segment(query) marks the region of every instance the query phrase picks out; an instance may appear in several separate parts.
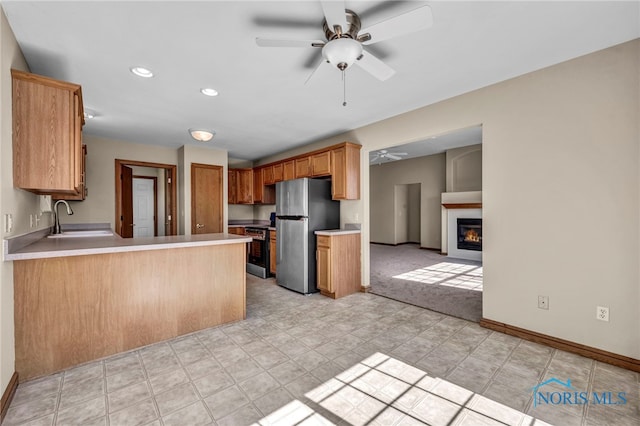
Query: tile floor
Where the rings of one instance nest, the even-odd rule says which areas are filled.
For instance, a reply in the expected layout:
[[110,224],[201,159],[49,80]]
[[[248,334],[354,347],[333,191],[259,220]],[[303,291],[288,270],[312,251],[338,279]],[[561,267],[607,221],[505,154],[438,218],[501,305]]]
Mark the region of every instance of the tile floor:
[[[302,296],[279,287],[273,281],[247,276],[247,320],[206,330],[118,355],[19,385],[3,425],[251,425],[331,424],[412,425],[537,425],[549,423],[560,425],[640,425],[640,374],[481,328],[476,324],[370,294],[356,294],[335,301],[319,295]],[[601,394],[613,391],[613,400],[624,391],[627,404],[550,404],[533,397],[533,387],[553,377],[563,382],[570,378],[573,390]],[[567,389],[553,382],[546,387],[547,394],[559,396]]]

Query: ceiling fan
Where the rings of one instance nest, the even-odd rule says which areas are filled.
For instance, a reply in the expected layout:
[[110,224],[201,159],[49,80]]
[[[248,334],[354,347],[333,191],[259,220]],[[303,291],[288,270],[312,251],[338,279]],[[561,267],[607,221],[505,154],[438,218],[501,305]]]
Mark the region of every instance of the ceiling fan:
[[326,40],[288,40],[256,38],[257,45],[263,47],[302,47],[321,48],[322,58],[309,76],[308,81],[318,68],[325,62],[344,73],[351,65],[356,64],[379,80],[384,81],[394,75],[394,70],[364,48],[366,46],[396,37],[429,28],[433,23],[431,8],[426,4],[408,12],[391,17],[383,21],[361,29],[362,24],[359,16],[353,11],[345,8],[344,0],[320,0],[325,18],[322,25]]
[[386,150],[380,150],[372,156],[371,160],[370,158],[370,163],[381,162],[381,160],[401,160],[403,156],[409,155],[405,152],[390,152]]

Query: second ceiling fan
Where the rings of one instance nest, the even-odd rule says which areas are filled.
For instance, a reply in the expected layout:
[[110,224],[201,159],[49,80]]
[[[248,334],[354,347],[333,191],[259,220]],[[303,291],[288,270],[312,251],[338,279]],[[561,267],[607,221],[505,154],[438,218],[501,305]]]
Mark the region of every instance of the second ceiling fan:
[[388,80],[396,71],[365,49],[366,46],[396,37],[408,34],[431,27],[433,23],[431,8],[425,4],[413,10],[389,18],[373,25],[363,28],[360,18],[354,11],[345,8],[344,1],[320,0],[324,14],[323,29],[326,40],[292,40],[256,38],[256,43],[262,47],[306,47],[322,49],[322,58],[307,80],[308,81],[316,70],[326,62],[343,72],[355,64],[381,81]]

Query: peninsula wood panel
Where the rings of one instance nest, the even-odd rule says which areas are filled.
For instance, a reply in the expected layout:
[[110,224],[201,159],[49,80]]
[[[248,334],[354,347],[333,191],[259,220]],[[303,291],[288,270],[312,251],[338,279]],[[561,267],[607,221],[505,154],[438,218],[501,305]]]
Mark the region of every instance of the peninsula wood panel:
[[14,262],[16,371],[22,381],[56,372],[72,366],[202,329],[246,318],[245,242],[219,245],[17,261]]

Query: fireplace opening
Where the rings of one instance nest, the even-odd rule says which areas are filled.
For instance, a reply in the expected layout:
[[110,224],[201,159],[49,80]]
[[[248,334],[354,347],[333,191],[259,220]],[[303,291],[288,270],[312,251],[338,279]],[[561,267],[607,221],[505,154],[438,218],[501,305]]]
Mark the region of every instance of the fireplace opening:
[[482,251],[482,219],[457,218],[457,248],[461,249],[478,251]]

